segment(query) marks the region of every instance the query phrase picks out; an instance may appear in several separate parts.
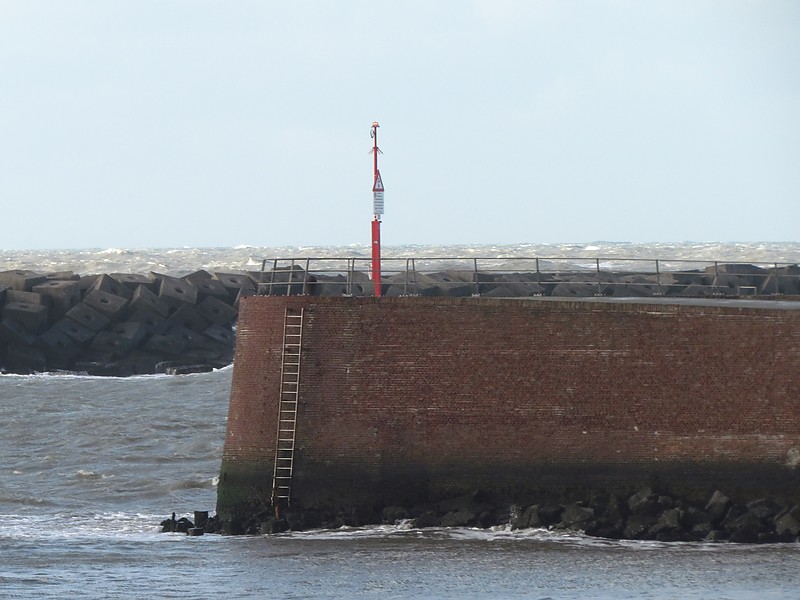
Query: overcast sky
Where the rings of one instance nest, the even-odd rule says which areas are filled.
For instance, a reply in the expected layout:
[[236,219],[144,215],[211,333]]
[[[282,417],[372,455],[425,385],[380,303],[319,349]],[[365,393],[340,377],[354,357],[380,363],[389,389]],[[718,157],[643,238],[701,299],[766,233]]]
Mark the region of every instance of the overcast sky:
[[793,241],[800,222],[800,2],[796,0],[643,1],[430,0],[414,1],[0,0],[0,249],[369,244],[372,174],[370,124],[377,119],[386,205],[382,228],[384,245],[411,244],[625,241]]

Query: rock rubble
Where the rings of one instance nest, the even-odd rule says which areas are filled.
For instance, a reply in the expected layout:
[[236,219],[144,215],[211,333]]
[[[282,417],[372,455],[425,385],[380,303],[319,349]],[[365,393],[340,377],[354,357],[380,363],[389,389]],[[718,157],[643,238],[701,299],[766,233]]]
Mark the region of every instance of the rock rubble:
[[[800,504],[782,504],[767,498],[740,504],[718,490],[704,503],[699,504],[665,493],[658,493],[649,488],[643,488],[628,497],[611,496],[566,503],[547,501],[530,505],[497,506],[479,492],[473,494],[412,507],[388,506],[377,512],[361,510],[293,510],[277,516],[271,506],[256,512],[247,522],[239,524],[232,533],[247,534],[264,534],[316,528],[335,528],[376,524],[403,524],[411,528],[450,527],[471,527],[475,528],[508,527],[512,530],[539,528],[554,531],[573,531],[600,538],[676,542],[795,543],[800,535]],[[213,530],[220,531],[220,524],[215,521]]]

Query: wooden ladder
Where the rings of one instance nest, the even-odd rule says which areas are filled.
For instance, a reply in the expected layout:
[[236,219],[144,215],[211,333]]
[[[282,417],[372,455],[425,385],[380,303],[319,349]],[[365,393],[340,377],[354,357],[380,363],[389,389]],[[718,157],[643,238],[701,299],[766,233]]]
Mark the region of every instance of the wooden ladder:
[[284,319],[283,346],[281,361],[281,372],[280,393],[272,494],[272,505],[289,507],[291,499],[291,488],[294,458],[299,392],[303,321],[303,310],[286,307]]

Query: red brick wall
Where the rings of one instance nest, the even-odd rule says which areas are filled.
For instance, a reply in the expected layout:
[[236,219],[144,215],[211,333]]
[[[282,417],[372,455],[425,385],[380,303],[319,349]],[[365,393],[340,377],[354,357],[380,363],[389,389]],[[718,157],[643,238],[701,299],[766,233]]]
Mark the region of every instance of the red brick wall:
[[457,298],[374,298],[252,297],[242,301],[227,435],[223,460],[218,511],[269,499],[274,454],[284,306],[305,307],[305,319],[293,502],[303,506],[329,506],[394,504],[482,489],[510,502],[543,493],[562,495],[631,489],[643,484],[703,494],[719,486],[732,495],[751,496],[766,493],[798,497],[798,470],[786,465],[800,446],[800,312],[789,310],[699,306]]

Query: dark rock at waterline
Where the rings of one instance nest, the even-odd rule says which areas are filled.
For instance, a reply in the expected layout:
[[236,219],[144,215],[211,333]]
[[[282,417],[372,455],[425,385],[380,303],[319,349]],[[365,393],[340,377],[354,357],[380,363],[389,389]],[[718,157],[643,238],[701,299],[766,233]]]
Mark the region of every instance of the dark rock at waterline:
[[[652,540],[664,542],[719,541],[750,543],[797,542],[800,534],[800,505],[785,506],[771,499],[761,499],[745,504],[737,504],[720,492],[715,492],[705,504],[696,504],[687,499],[643,488],[625,498],[613,496],[559,504],[550,500],[526,506],[498,507],[482,499],[479,493],[408,508],[391,504],[378,513],[350,510],[329,511],[293,509],[278,516],[269,506],[235,527],[222,527],[228,533],[276,533],[287,529],[297,530],[322,527],[332,528],[381,523],[395,524],[413,517],[410,525],[415,528],[444,527],[481,527],[506,526],[513,530],[541,528],[582,532],[589,536],[617,539]],[[726,511],[724,515],[719,515],[723,507]]]
[[165,520],[160,523],[163,532],[169,532],[186,533],[191,529],[195,527],[195,525],[192,521],[185,517],[176,520],[174,512],[170,518]]

